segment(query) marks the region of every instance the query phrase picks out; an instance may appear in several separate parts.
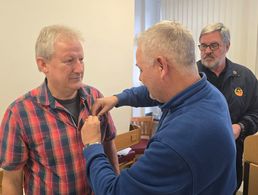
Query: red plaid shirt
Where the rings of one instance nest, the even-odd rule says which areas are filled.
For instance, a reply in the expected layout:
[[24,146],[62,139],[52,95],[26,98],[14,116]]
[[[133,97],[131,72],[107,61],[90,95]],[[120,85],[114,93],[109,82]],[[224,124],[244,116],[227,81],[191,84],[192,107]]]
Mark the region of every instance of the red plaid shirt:
[[[86,175],[86,163],[83,154],[83,144],[81,138],[80,130],[86,118],[90,113],[91,107],[96,98],[102,97],[99,91],[94,88],[89,86],[85,86],[78,90],[80,98],[80,111],[78,125],[74,123],[72,117],[64,107],[54,99],[47,87],[45,81],[41,86],[29,92],[10,105],[5,114],[2,121],[0,131],[0,166],[6,170],[13,170],[18,169],[24,166],[24,186],[26,194],[44,195],[53,194],[86,195],[91,193],[91,189],[88,185]],[[101,122],[101,130],[107,142],[115,137],[115,128],[109,113]]]

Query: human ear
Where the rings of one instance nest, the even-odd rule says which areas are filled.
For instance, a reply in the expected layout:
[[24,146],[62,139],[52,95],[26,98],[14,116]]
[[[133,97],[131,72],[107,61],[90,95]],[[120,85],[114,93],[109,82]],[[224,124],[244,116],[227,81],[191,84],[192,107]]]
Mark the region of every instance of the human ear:
[[161,78],[163,78],[168,74],[169,68],[167,59],[162,56],[158,56],[157,59],[158,64],[160,72],[161,72]]
[[230,47],[230,43],[229,42],[226,46],[226,51],[228,51]]
[[48,71],[48,70],[46,61],[47,60],[42,57],[38,57],[37,56],[36,61],[38,68],[39,71],[45,73],[45,75]]

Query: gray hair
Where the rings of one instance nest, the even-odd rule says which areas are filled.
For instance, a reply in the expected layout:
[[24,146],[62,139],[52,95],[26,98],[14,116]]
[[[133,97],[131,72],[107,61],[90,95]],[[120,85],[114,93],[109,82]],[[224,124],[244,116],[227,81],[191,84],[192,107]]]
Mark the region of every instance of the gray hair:
[[225,44],[229,44],[230,42],[230,32],[228,28],[222,23],[213,23],[215,24],[210,24],[204,27],[201,32],[199,39],[200,40],[203,35],[209,33],[217,31],[219,32],[221,36],[223,41]]
[[138,44],[141,48],[143,53],[143,57],[147,60],[153,62],[155,55],[162,55],[166,57],[170,62],[173,62],[178,65],[189,66],[195,64],[195,44],[191,33],[181,24],[177,22],[169,21],[161,21],[139,35],[138,40]]
[[41,30],[36,42],[35,49],[35,53],[36,57],[42,57],[48,60],[50,60],[55,51],[54,50],[54,45],[57,40],[77,40],[82,42],[84,41],[81,35],[78,31],[76,31],[69,27],[61,25],[51,25],[45,27]]

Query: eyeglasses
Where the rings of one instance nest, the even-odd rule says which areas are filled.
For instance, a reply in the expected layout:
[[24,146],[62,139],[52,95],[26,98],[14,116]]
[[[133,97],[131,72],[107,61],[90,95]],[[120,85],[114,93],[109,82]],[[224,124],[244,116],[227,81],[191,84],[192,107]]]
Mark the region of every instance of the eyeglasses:
[[219,43],[215,42],[208,45],[206,44],[202,44],[198,45],[199,49],[202,51],[203,51],[205,50],[209,47],[211,51],[214,51],[218,49],[220,45]]

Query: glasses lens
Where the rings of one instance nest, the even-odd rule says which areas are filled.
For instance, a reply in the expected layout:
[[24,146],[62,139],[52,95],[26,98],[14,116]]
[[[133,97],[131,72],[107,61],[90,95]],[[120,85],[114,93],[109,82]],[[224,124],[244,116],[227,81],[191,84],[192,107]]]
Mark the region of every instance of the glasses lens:
[[218,49],[219,48],[219,44],[215,42],[216,43],[211,43],[210,45],[204,44],[202,44],[198,45],[199,49],[202,51],[206,50],[209,46],[210,50],[214,51]]
[[201,51],[205,50],[208,46],[209,45],[203,44],[199,45],[198,46]]
[[219,44],[217,43],[211,43],[209,46],[212,51],[213,49],[213,51],[218,49],[219,48]]

